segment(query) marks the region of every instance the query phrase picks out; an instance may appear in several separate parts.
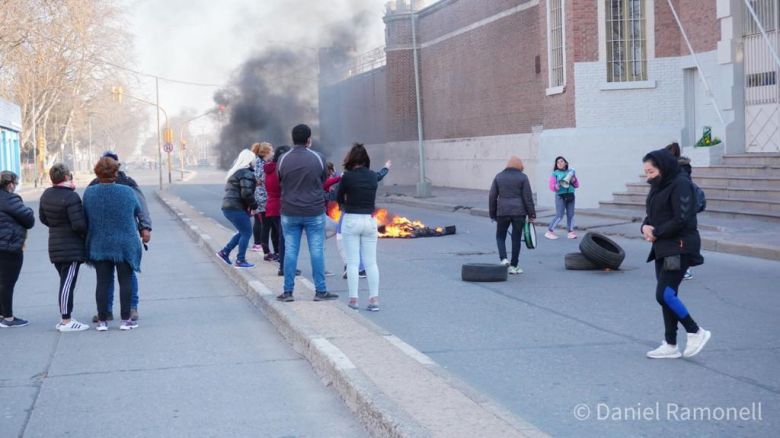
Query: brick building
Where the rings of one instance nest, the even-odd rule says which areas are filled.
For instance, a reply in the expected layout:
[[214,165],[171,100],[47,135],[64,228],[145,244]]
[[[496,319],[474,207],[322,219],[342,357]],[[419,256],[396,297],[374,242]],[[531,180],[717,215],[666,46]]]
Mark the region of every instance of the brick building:
[[[421,114],[427,176],[435,185],[486,189],[510,154],[522,156],[541,205],[550,205],[554,199],[546,194],[545,183],[556,155],[564,155],[577,170],[584,185],[578,196],[578,205],[592,207],[637,178],[644,153],[677,140],[682,146],[693,146],[706,126],[724,142],[716,147],[685,151],[693,156],[695,166],[716,163],[724,152],[780,152],[780,122],[778,72],[763,38],[741,0],[443,0],[427,6],[400,0],[389,2],[386,17],[386,61],[381,68],[346,77],[321,89],[322,110],[329,109],[338,116],[322,115],[322,134],[339,133],[331,139],[338,144],[365,138],[377,160],[392,158],[400,164],[387,179],[388,183],[410,184],[419,180],[417,113],[411,24],[414,15],[419,65]],[[751,0],[768,37],[778,43],[778,8],[776,0]],[[372,125],[369,138],[360,132]],[[334,100],[343,104],[334,109]]]

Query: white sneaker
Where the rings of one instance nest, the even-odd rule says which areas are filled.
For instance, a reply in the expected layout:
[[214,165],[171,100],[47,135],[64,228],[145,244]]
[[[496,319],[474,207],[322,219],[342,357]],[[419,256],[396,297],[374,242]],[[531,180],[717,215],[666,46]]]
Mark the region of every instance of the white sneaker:
[[523,270],[518,266],[510,266],[508,269],[508,273],[511,274],[522,274],[523,272]]
[[138,327],[138,322],[130,319],[123,321],[120,326],[120,330],[132,330]]
[[89,329],[89,325],[81,323],[74,319],[71,319],[69,323],[65,324],[61,323],[57,325],[57,330],[60,332],[68,332],[83,331]]
[[683,279],[684,280],[691,280],[693,277],[692,271],[689,267],[684,274]]
[[577,238],[577,234],[573,231],[570,231],[567,236],[569,240],[570,239],[575,239]]
[[108,331],[108,327],[107,322],[103,321],[99,321],[96,326],[95,325],[97,331]]
[[676,345],[672,346],[664,341],[659,347],[653,350],[646,353],[646,357],[653,359],[673,359],[681,357],[681,353]]
[[555,240],[559,238],[559,237],[552,232],[548,231],[544,234],[544,237],[551,240]]
[[505,258],[500,261],[500,265],[505,266],[509,266],[510,264],[509,260]]
[[683,354],[684,357],[688,358],[694,356],[699,353],[709,340],[711,337],[711,332],[700,327],[698,332],[692,334],[690,333],[687,334],[687,344]]

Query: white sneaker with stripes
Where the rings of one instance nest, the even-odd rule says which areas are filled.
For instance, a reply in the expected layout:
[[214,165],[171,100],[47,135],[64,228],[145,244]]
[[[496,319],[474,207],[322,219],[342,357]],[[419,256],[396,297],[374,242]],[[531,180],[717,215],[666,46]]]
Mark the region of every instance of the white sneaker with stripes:
[[69,323],[65,324],[60,323],[56,325],[56,329],[60,332],[68,332],[83,331],[89,329],[89,325],[81,323],[75,319],[71,319]]

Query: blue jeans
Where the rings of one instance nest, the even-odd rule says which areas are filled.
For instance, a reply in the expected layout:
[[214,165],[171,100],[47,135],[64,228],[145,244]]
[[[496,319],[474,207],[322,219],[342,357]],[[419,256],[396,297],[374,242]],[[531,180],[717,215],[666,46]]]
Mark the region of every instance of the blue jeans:
[[313,278],[315,285],[315,291],[318,293],[327,291],[325,280],[324,246],[325,236],[325,213],[315,216],[281,216],[285,247],[284,262],[284,293],[292,293],[294,289],[294,283],[301,240],[302,232],[305,231],[311,260]]
[[[139,297],[138,293],[139,291],[138,280],[135,271],[131,271],[132,292],[131,296],[131,300],[130,309],[138,309]],[[114,292],[115,288],[114,275],[114,270],[111,270],[111,280],[110,284],[108,288],[108,304],[107,308],[108,308],[110,312],[113,307]]]
[[568,231],[570,232],[574,230],[574,215],[575,201],[573,198],[571,201],[567,202],[561,197],[555,194],[556,215],[552,222],[549,225],[548,230],[552,232],[558,224],[562,221],[564,214],[566,214]]
[[222,210],[223,214],[233,225],[238,231],[225,246],[222,251],[227,255],[238,245],[237,263],[246,261],[246,253],[250,239],[252,236],[252,225],[250,216],[246,211],[227,209]]

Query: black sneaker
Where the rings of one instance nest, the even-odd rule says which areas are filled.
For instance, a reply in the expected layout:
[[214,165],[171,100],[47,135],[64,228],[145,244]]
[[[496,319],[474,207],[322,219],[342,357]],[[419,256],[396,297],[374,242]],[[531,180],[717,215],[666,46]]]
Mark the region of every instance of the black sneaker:
[[[277,275],[280,276],[284,276],[284,272],[283,269],[279,269],[277,272]],[[300,276],[301,275],[301,271],[297,269],[295,274],[296,276]]]
[[334,294],[329,292],[316,292],[314,296],[314,301],[324,301],[337,299],[339,296],[338,294]]
[[365,270],[361,270],[360,272],[359,270],[359,278],[363,279],[367,277],[367,275]]
[[[112,312],[108,312],[107,316],[106,321],[113,321],[114,317]],[[98,315],[94,315],[92,319],[92,322],[95,323],[99,322],[99,318]]]
[[14,319],[9,321],[3,318],[0,318],[0,327],[8,328],[21,327],[28,325],[29,323],[28,321],[17,317],[14,317]]
[[379,307],[378,304],[374,303],[370,303],[367,307],[367,310],[373,312],[377,312],[379,311]]
[[293,302],[294,300],[293,296],[291,292],[284,292],[276,297],[277,300],[283,302]]

